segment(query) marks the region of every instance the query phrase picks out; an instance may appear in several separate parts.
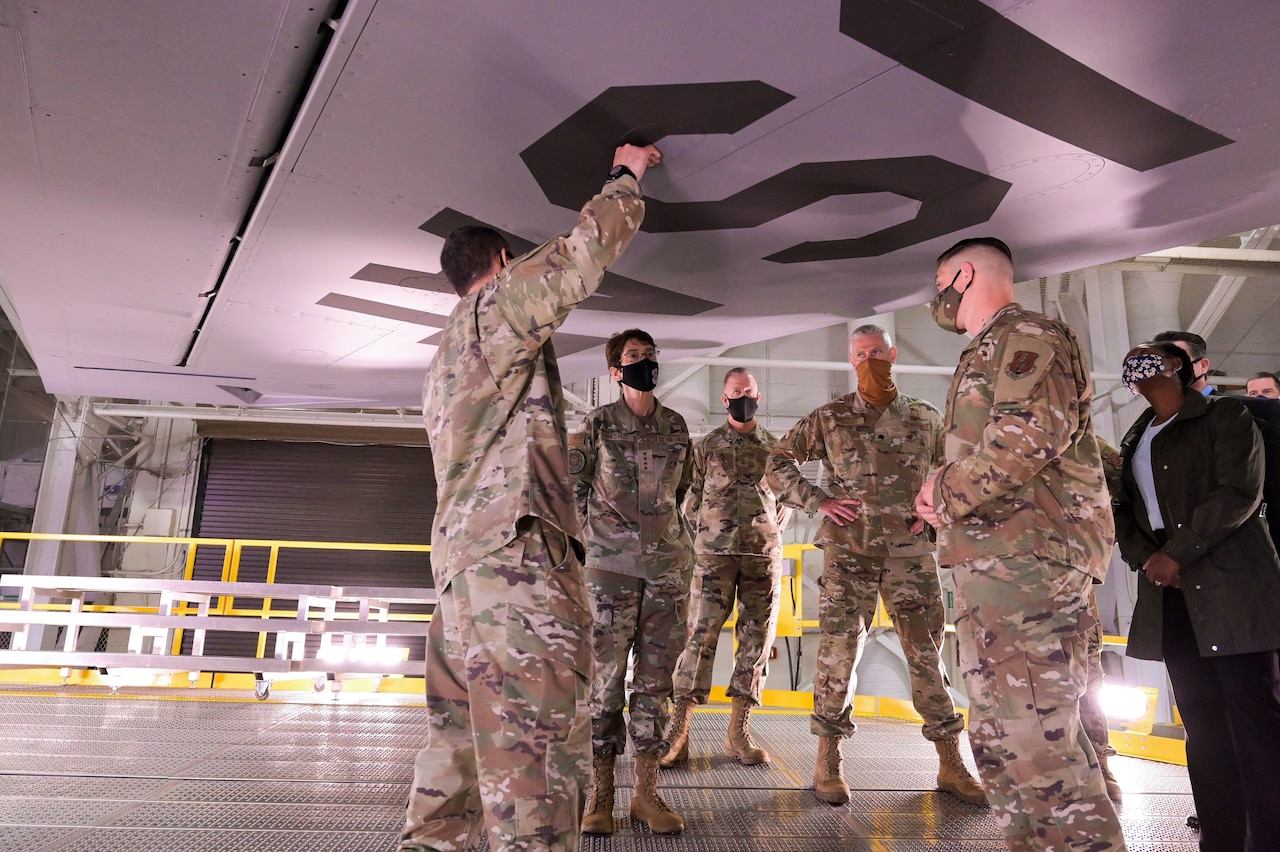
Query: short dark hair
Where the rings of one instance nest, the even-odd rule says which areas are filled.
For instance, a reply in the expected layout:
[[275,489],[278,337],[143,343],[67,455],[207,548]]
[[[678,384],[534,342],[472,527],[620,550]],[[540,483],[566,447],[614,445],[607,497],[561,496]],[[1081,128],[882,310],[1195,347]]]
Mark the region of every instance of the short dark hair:
[[1151,342],[1182,342],[1188,344],[1192,361],[1197,361],[1206,357],[1207,351],[1207,346],[1204,338],[1195,333],[1176,330],[1168,330],[1155,335]]
[[730,369],[725,373],[722,385],[722,389],[727,384],[731,377],[740,375],[755,378],[748,369],[744,367],[735,367]]
[[1013,261],[1012,251],[1006,243],[996,237],[975,237],[961,240],[938,256],[936,264],[941,265],[966,249],[977,246],[984,246],[996,249],[1006,257],[1012,265]]
[[640,329],[629,329],[612,336],[605,345],[606,362],[609,367],[620,368],[622,353],[627,341],[633,339],[638,340],[656,349],[656,344],[650,334]]
[[455,229],[445,240],[440,259],[442,271],[459,296],[464,296],[474,283],[490,274],[494,261],[505,250],[510,258],[512,252],[505,238],[492,228],[476,225],[467,225]]
[[1269,379],[1273,381],[1280,387],[1280,373],[1276,373],[1267,371],[1260,371],[1249,377],[1248,381],[1259,379]]

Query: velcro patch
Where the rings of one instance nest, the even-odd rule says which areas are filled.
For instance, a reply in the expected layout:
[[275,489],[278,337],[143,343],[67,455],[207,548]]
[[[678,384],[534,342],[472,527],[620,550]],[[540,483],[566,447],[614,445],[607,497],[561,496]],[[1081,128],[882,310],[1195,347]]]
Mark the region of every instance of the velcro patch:
[[994,373],[995,383],[993,403],[1026,403],[1035,395],[1043,377],[1054,368],[1055,351],[1051,342],[1041,336],[1023,333],[1014,333],[1007,339],[998,372]]
[[1014,353],[1005,366],[1005,372],[1010,378],[1019,379],[1034,372],[1039,353],[1027,350],[1019,350]]
[[586,466],[586,456],[584,451],[578,447],[569,448],[568,455],[568,467],[570,475],[577,475],[582,473]]

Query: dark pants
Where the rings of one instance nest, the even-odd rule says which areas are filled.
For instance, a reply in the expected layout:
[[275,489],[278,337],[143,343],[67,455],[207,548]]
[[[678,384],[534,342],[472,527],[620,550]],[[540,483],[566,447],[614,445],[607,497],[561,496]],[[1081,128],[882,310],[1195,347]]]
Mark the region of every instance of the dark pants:
[[1280,849],[1280,666],[1277,651],[1209,657],[1201,657],[1181,590],[1163,589],[1163,654],[1185,729],[1188,768],[1200,829],[1201,852],[1272,852]]

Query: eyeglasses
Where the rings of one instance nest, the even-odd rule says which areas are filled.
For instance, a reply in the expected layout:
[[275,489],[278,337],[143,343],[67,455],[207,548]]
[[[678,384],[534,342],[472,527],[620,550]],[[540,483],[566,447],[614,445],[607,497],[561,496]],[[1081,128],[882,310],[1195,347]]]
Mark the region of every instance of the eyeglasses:
[[646,359],[656,360],[660,353],[660,350],[655,348],[647,348],[642,350],[632,349],[623,352],[620,358],[622,365],[630,365]]

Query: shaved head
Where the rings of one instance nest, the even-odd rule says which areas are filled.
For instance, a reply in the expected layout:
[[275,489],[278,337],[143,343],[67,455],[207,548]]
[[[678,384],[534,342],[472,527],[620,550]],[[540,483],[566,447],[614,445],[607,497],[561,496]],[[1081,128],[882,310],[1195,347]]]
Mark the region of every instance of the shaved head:
[[1011,283],[1014,275],[1014,268],[1010,256],[996,247],[983,243],[975,243],[945,253],[939,261],[940,266],[954,269],[964,262],[972,263],[976,270],[1001,278],[1007,278]]
[[935,283],[940,294],[951,286],[962,297],[955,309],[954,321],[957,330],[975,333],[1002,307],[1013,302],[1014,269],[1011,251],[1003,241],[993,237],[981,237],[961,240],[939,256]]

